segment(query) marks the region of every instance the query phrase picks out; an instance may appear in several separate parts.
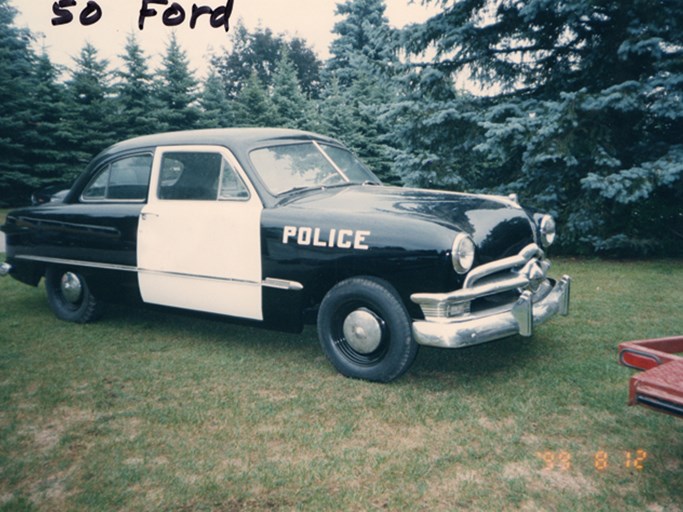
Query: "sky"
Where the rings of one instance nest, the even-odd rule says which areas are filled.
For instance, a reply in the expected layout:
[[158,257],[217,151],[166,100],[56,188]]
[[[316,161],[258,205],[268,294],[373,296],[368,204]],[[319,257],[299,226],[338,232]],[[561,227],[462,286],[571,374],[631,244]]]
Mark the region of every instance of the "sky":
[[[53,0],[11,0],[11,4],[19,11],[15,21],[18,26],[28,27],[37,38],[38,48],[45,46],[53,63],[70,66],[86,42],[92,43],[98,50],[101,57],[109,59],[113,69],[121,64],[118,56],[122,54],[127,35],[133,31],[154,69],[159,63],[169,36],[174,30],[183,49],[187,52],[191,67],[200,77],[207,74],[210,56],[229,46],[229,34],[222,28],[211,28],[208,16],[199,17],[194,30],[188,26],[193,3],[215,8],[226,4],[226,0],[174,0],[188,13],[185,22],[178,27],[166,27],[161,18],[166,6],[158,4],[148,4],[159,12],[155,17],[146,18],[143,30],[138,28],[138,19],[143,0],[95,0],[102,12],[101,19],[88,26],[83,26],[78,19],[88,0],[76,0],[76,6],[68,9],[73,15],[73,21],[53,27],[51,20],[56,17],[52,10]],[[230,21],[233,25],[240,18],[250,30],[260,26],[276,32],[304,38],[322,60],[329,57],[329,45],[333,39],[332,27],[339,18],[334,15],[337,0],[235,0]],[[417,0],[387,0],[386,16],[393,27],[402,27],[409,23],[422,21],[437,12],[434,6],[424,6]]]

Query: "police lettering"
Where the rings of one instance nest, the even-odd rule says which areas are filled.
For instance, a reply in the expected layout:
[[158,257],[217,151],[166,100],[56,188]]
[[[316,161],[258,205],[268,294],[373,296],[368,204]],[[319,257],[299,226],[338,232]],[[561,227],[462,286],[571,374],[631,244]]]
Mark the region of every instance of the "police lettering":
[[369,246],[364,243],[366,238],[371,235],[371,231],[363,230],[340,229],[332,228],[324,232],[318,227],[305,227],[285,226],[283,230],[282,243],[287,245],[291,241],[303,246],[325,247],[347,249],[368,250]]

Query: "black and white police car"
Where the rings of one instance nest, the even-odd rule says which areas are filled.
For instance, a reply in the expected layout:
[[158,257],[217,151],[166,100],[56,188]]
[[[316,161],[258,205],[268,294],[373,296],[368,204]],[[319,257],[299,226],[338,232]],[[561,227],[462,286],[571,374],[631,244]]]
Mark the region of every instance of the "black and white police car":
[[306,321],[316,322],[323,351],[338,371],[347,376],[375,381],[392,381],[410,368],[420,344],[453,349],[518,334],[529,337],[535,326],[558,314],[568,314],[571,278],[550,279],[544,251],[555,239],[555,226],[551,216],[528,213],[514,198],[386,187],[344,146],[329,137],[295,130],[254,128],[189,131],[144,136],[119,143],[97,155],[62,201],[11,211],[3,228],[7,241],[6,259],[0,273],[34,286],[44,277],[50,307],[60,319],[84,323],[98,318],[104,301],[132,300],[247,319],[278,329],[299,332]]

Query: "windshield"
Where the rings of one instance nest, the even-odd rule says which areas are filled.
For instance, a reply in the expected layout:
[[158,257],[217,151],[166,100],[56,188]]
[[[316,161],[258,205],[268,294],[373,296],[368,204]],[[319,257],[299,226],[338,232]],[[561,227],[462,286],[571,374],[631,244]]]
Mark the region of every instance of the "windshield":
[[341,147],[311,142],[261,148],[251,152],[250,157],[256,170],[271,193],[278,195],[297,189],[317,188],[350,184],[358,184],[367,183],[380,184],[379,180],[349,151]]

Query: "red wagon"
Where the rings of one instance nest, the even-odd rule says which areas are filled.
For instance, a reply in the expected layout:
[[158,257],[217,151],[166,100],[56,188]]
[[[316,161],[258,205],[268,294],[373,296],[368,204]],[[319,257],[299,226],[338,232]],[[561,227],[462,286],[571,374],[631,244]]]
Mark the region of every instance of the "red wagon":
[[659,411],[683,417],[683,357],[675,354],[683,353],[683,336],[625,342],[619,345],[619,363],[625,366],[644,371],[630,378],[629,399],[629,405],[644,405]]

